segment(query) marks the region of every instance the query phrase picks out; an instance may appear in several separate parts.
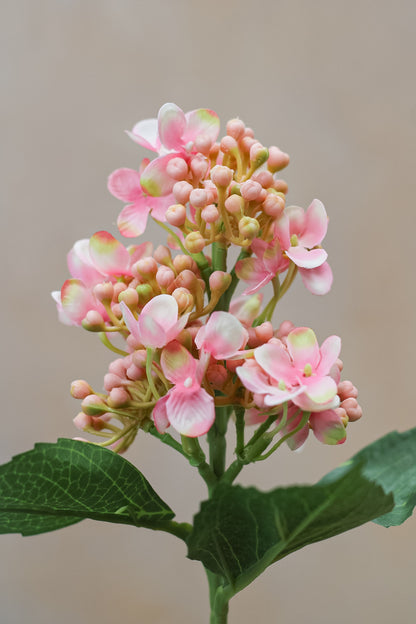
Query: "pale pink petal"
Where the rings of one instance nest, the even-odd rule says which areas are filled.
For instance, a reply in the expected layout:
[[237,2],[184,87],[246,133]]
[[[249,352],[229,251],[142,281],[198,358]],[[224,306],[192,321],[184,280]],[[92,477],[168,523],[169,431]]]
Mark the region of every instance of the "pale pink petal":
[[117,220],[117,225],[121,234],[127,238],[130,238],[140,236],[145,230],[147,223],[150,208],[146,206],[146,200],[145,196],[142,196],[140,203],[126,205],[120,213]]
[[283,250],[287,250],[290,246],[290,234],[291,236],[290,227],[290,223],[288,215],[286,212],[283,212],[281,216],[275,222],[275,233],[279,240]]
[[334,335],[327,338],[322,344],[320,350],[321,359],[316,369],[316,374],[321,376],[322,375],[328,375],[331,369],[335,363],[339,356],[341,348],[341,339],[337,336]]
[[306,211],[305,222],[305,228],[303,233],[299,238],[299,242],[306,247],[311,248],[321,243],[327,233],[328,221],[327,213],[323,204],[320,200],[314,199]]
[[309,364],[314,369],[318,365],[320,358],[319,346],[315,334],[312,329],[304,327],[299,327],[291,331],[286,338],[288,350],[293,360],[295,367],[299,370],[303,371],[305,365]]
[[140,259],[147,257],[151,255],[153,251],[153,244],[149,240],[145,242],[138,245],[131,245],[127,247],[127,249],[130,255],[130,265],[132,265]]
[[170,424],[168,419],[167,412],[166,404],[169,398],[169,393],[158,400],[156,404],[153,409],[153,417],[156,428],[160,433],[164,433]]
[[194,142],[198,136],[203,136],[209,138],[210,142],[214,143],[218,137],[220,126],[220,122],[218,116],[214,111],[207,109],[196,109],[185,114],[186,122],[186,128],[182,136],[183,143]]
[[177,157],[177,153],[171,153],[157,158],[150,162],[141,175],[141,185],[146,193],[153,197],[158,197],[170,194],[175,183],[175,180],[168,175],[166,171],[167,165],[170,160]]
[[276,343],[267,343],[255,349],[254,353],[255,359],[267,374],[276,380],[282,381],[286,384],[293,385],[298,385],[298,373],[294,368],[288,353],[283,347]]
[[175,325],[178,319],[178,304],[173,296],[166,294],[161,294],[151,299],[143,308],[140,317],[148,316],[153,318],[160,325],[166,330]]
[[96,310],[99,306],[96,304],[100,303],[95,299],[90,291],[80,280],[74,279],[70,279],[65,281],[61,289],[61,304],[64,317],[71,324],[79,326],[89,310]]
[[105,231],[101,231],[94,234],[90,239],[89,249],[91,257],[95,267],[100,271],[106,275],[118,275],[127,274],[129,270],[130,258],[127,249],[116,239],[109,233]]
[[291,390],[280,390],[276,387],[270,388],[270,393],[264,396],[264,405],[270,407],[280,405],[288,401],[293,399],[303,392],[303,386],[299,386]]
[[303,208],[296,206],[290,206],[285,209],[285,213],[289,220],[289,225],[290,237],[294,234],[298,236],[302,235],[305,229],[306,225],[306,216]]
[[229,312],[235,316],[244,326],[251,327],[254,320],[259,315],[263,298],[263,294],[256,294],[252,296],[240,296],[230,302]]
[[60,322],[66,325],[72,325],[74,324],[70,317],[64,313],[62,306],[61,297],[61,292],[59,291],[52,291],[51,294],[52,297],[56,303],[57,307],[58,317]]
[[182,390],[181,387],[176,386],[170,392],[166,407],[169,420],[171,424],[181,435],[185,435],[189,437],[195,437],[203,435],[208,432],[215,420],[215,409],[213,397],[201,388],[196,388],[191,391]]
[[326,295],[330,290],[332,285],[333,279],[332,271],[328,263],[324,262],[321,266],[313,269],[306,269],[298,268],[303,282],[306,287],[312,294],[319,295]]
[[199,330],[195,338],[195,343],[199,349],[203,349],[208,352],[216,359],[226,359],[230,357],[245,345],[248,339],[248,335],[246,330],[236,318],[232,314],[225,312],[220,311],[212,313],[206,325]]
[[129,308],[123,300],[120,304],[120,309],[122,313],[124,322],[131,335],[134,337],[136,342],[139,343],[141,342],[141,337],[138,326],[138,322]]
[[140,183],[140,174],[135,170],[127,168],[121,168],[112,172],[109,176],[107,186],[110,193],[120,200],[127,202],[135,202],[143,193]]
[[186,125],[185,113],[176,105],[172,103],[165,103],[160,109],[158,115],[158,132],[161,143],[168,149],[180,151],[183,144],[182,138]]
[[166,221],[166,212],[170,205],[177,203],[172,193],[164,196],[156,197],[147,196],[147,201],[148,205],[151,209],[151,216],[155,219],[162,222]]
[[244,414],[244,420],[245,424],[249,426],[263,423],[268,418],[268,414],[256,408],[251,408],[246,410]]
[[330,408],[336,407],[339,402],[336,398],[337,396],[337,385],[333,379],[329,376],[319,377],[312,376],[304,379],[305,391],[294,398],[293,402],[304,410],[318,412]]
[[196,362],[195,360],[186,348],[177,341],[172,341],[162,351],[160,362],[163,372],[167,379],[173,383],[182,383],[189,378],[194,379],[196,368]]
[[89,251],[89,239],[83,239],[76,242],[70,251],[67,256],[67,264],[70,272],[73,277],[79,279],[87,286],[92,286],[102,281],[106,277],[93,266]]
[[159,152],[161,146],[158,134],[158,121],[154,117],[153,119],[147,119],[140,121],[133,127],[132,131],[126,131],[128,135],[132,140],[146,148],[156,152]]
[[146,347],[153,348],[160,348],[166,345],[168,341],[166,337],[166,333],[163,326],[154,319],[151,315],[147,314],[143,315],[143,311],[139,316],[137,323],[138,323],[138,330],[141,344]]
[[334,410],[328,410],[317,413],[311,415],[309,420],[314,433],[317,439],[324,444],[337,445],[344,443],[346,439],[346,432],[345,427],[341,419]]
[[269,394],[272,388],[267,377],[258,366],[248,365],[250,366],[244,365],[236,368],[236,372],[245,387],[252,392],[263,394]]
[[175,339],[178,335],[186,326],[190,313],[186,313],[181,316],[176,323],[170,327],[166,329],[166,336],[168,342]]
[[294,246],[296,247],[291,247],[286,251],[286,255],[299,267],[310,269],[318,267],[322,265],[326,260],[328,255],[326,251],[322,249],[313,249],[309,251],[305,248],[300,246]]

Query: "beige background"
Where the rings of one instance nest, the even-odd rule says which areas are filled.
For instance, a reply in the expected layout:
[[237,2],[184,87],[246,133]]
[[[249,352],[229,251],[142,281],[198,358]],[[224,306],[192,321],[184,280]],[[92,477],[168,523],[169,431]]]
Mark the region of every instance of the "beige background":
[[[145,153],[122,133],[141,118],[152,117],[164,101],[174,101],[185,110],[211,106],[224,121],[238,115],[254,128],[259,139],[288,151],[293,159],[287,173],[291,202],[306,206],[316,196],[325,203],[331,220],[326,244],[336,279],[332,294],[322,299],[309,295],[300,283],[283,304],[279,316],[315,328],[321,340],[333,332],[342,336],[345,373],[359,385],[366,418],[349,429],[349,439],[342,448],[324,447],[311,438],[302,454],[286,451],[247,471],[243,481],[269,488],[282,483],[314,481],[367,443],[395,427],[400,430],[416,425],[413,404],[415,381],[414,272],[416,104],[415,93],[416,3],[409,1],[269,0],[145,1],[121,0],[3,0],[1,7],[1,186],[2,348],[0,460],[5,461],[39,441],[76,435],[71,421],[79,406],[68,394],[70,380],[84,376],[98,388],[110,356],[91,334],[59,324],[49,293],[67,278],[65,255],[74,241],[106,228],[116,235],[115,219],[122,205],[106,191],[106,175],[119,166],[136,167]],[[182,543],[167,535],[87,521],[55,533],[31,538],[1,536],[0,583],[0,621],[5,624],[142,623],[207,623],[207,591],[201,565],[186,560]],[[400,528],[387,530],[372,524],[298,552],[272,568],[231,603],[230,624],[260,622],[333,624],[409,622],[415,621],[416,526],[413,518]],[[128,455],[184,521],[191,518],[204,491],[196,475],[172,451],[141,435]]]

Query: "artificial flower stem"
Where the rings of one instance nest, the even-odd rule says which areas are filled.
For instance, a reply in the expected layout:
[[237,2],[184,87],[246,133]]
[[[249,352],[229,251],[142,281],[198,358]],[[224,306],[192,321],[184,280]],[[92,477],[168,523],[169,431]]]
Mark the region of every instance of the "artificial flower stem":
[[273,292],[274,293],[272,298],[264,309],[260,316],[256,319],[253,325],[257,326],[261,324],[266,321],[271,321],[274,311],[278,302],[280,298],[280,280],[277,274],[272,280]]
[[146,528],[158,531],[163,531],[171,534],[181,539],[186,542],[192,530],[192,525],[186,522],[180,523],[171,520],[158,523],[153,522],[148,524],[146,523],[141,523],[140,526]]
[[217,483],[217,479],[210,466],[206,461],[206,458],[197,438],[193,438],[181,435],[183,453],[187,458],[190,464],[198,469],[198,472],[205,482],[208,488],[209,494],[211,494],[212,490]]
[[185,457],[188,458],[181,444],[176,440],[168,433],[163,433],[158,432],[154,424],[149,421],[149,424],[144,426],[143,429],[149,433],[153,436],[157,438],[163,443],[169,446],[177,451]]
[[245,427],[244,414],[245,410],[241,406],[235,409],[236,422],[235,420],[236,430],[236,446],[235,453],[237,457],[241,454],[244,448],[244,433]]
[[[240,281],[236,273],[235,268],[235,264],[231,272],[231,284],[223,295],[220,301],[221,309],[227,311],[229,310],[231,299]],[[251,256],[252,252],[248,248],[244,248],[240,253],[237,259],[236,263],[250,256]]]
[[213,472],[218,479],[221,478],[225,470],[225,463],[226,443],[225,436],[227,428],[229,413],[229,406],[215,407],[216,414],[216,418],[214,423],[208,432],[207,437],[209,448],[210,465]]
[[[294,435],[304,427],[308,421],[311,413],[309,412],[304,412],[304,415],[301,420],[298,426],[290,432],[284,436],[264,455],[260,455],[252,461],[260,461],[266,459],[280,447],[286,440]],[[271,433],[274,435],[274,432]]]
[[296,276],[297,272],[297,266],[293,263],[291,263],[285,278],[280,288],[279,297],[280,300],[290,287],[294,280]]
[[99,332],[99,337],[101,341],[107,348],[115,353],[124,357],[128,355],[128,353],[114,346],[110,341],[107,336],[105,332]]
[[153,352],[153,349],[147,346],[146,351],[147,355],[146,360],[146,373],[147,379],[153,395],[156,399],[160,399],[160,396],[156,388],[152,375]]
[[213,573],[209,570],[205,568],[208,580],[209,586],[210,606],[211,610],[210,619],[210,624],[227,624],[228,619],[229,601],[230,598],[225,594],[222,585],[222,577]]

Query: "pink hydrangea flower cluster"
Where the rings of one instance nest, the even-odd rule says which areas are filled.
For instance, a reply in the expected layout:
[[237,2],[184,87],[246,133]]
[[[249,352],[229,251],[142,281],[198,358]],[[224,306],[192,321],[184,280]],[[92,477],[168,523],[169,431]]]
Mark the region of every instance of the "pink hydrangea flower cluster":
[[[117,354],[104,378],[104,392],[94,392],[86,381],[76,380],[70,392],[83,403],[74,424],[83,431],[105,437],[103,444],[121,452],[129,446],[139,429],[165,434],[169,427],[188,439],[206,435],[215,423],[217,410],[227,408],[228,418],[244,410],[246,426],[257,424],[277,434],[294,450],[304,443],[311,429],[319,441],[330,445],[345,442],[347,423],[361,418],[356,389],[350,381],[341,381],[340,338],[331,335],[319,346],[314,330],[285,321],[275,330],[271,321],[279,300],[288,291],[298,272],[308,291],[321,296],[329,291],[333,278],[322,243],[327,231],[328,218],[323,203],[315,198],[307,209],[286,205],[287,184],[275,175],[290,163],[288,155],[275,146],[266,147],[255,139],[253,131],[237,118],[228,122],[225,136],[218,142],[219,118],[211,109],[200,109],[185,113],[174,104],[164,104],[156,118],[138,122],[128,134],[137,144],[158,154],[153,160],[144,159],[138,169],[118,169],[109,176],[108,187],[111,193],[125,203],[117,222],[121,234],[129,239],[144,233],[149,215],[168,233],[167,244],[155,248],[147,242],[126,247],[108,232],[102,231],[77,242],[68,254],[69,278],[54,295],[61,322],[96,332],[107,347]],[[233,267],[227,257],[231,246],[239,247],[239,256]],[[240,279],[244,284],[242,296],[234,296]],[[272,292],[266,305],[262,304],[271,284]]]

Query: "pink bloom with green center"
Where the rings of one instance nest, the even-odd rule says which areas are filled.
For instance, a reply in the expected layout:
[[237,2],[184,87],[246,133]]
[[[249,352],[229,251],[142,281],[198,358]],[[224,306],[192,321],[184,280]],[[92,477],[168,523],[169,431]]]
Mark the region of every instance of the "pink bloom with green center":
[[[338,407],[337,384],[331,375],[335,363],[339,356],[341,345],[340,337],[331,336],[325,340],[320,349],[313,329],[301,327],[291,331],[286,338],[287,350],[280,342],[270,342],[257,348],[254,353],[255,360],[269,376],[288,388],[302,387],[303,391],[292,399],[294,403],[304,411],[318,412]],[[270,404],[265,398],[265,404]]]
[[173,296],[166,294],[162,294],[151,299],[143,308],[137,320],[135,318],[132,312],[124,302],[120,303],[124,321],[130,333],[138,343],[145,347],[154,349],[163,347],[175,339],[186,325],[189,314],[185,314],[178,319],[178,305],[176,300]]
[[173,103],[166,103],[160,108],[157,119],[149,119],[138,122],[128,134],[134,141],[147,148],[158,153],[159,157],[152,161],[146,168],[141,176],[140,183],[145,192],[154,197],[159,197],[170,193],[175,182],[167,173],[167,165],[172,158],[180,157],[188,161],[190,156],[201,151],[208,153],[210,148],[216,141],[219,131],[219,117],[210,109],[198,109],[185,113]]
[[[270,366],[268,371],[253,359],[249,359],[241,366],[237,367],[236,372],[245,387],[253,393],[254,400],[257,406],[264,408],[273,407],[294,399],[298,395],[304,391],[304,387],[296,382],[291,384],[281,378],[270,372]],[[273,344],[273,347],[284,349],[283,347]],[[256,354],[260,347],[253,352]]]
[[187,349],[176,341],[172,341],[162,351],[160,363],[165,377],[175,385],[156,404],[153,410],[153,416],[156,428],[163,434],[170,424],[182,435],[193,437],[204,435],[211,427],[215,419],[215,409],[214,398],[200,386],[206,369],[206,363],[194,359]]
[[236,263],[236,273],[239,278],[249,283],[243,294],[246,295],[254,294],[273,279],[277,274],[285,271],[289,265],[289,261],[284,257],[279,239],[276,236],[272,241],[268,242],[255,238],[251,245],[251,248],[255,254],[255,257],[246,258]]
[[115,283],[120,276],[132,276],[131,267],[138,260],[150,254],[152,250],[152,243],[145,243],[141,245],[126,247],[107,232],[101,231],[96,233],[89,239],[83,239],[76,242],[67,256],[67,262],[72,278],[65,281],[60,291],[54,291],[52,295],[57,304],[58,312],[61,322],[71,325],[80,325],[82,321],[90,310],[99,312],[105,321],[108,317],[104,307],[92,292],[93,287],[104,282],[110,282]]
[[[174,196],[170,193],[171,189],[170,180],[168,185],[163,185],[159,187],[159,192],[151,194],[145,190],[141,183],[141,175],[145,168],[141,166],[141,170],[137,171],[127,168],[121,168],[116,170],[109,176],[108,183],[108,190],[117,198],[127,203],[119,215],[117,222],[120,233],[127,238],[139,236],[144,232],[146,227],[149,213],[151,213],[154,219],[161,221],[166,221],[166,212],[169,206],[175,203]],[[146,160],[144,161],[145,165],[150,161]]]
[[328,293],[332,284],[332,272],[327,262],[327,252],[319,247],[327,232],[328,219],[324,204],[315,198],[306,211],[296,206],[287,207],[281,217],[276,221],[275,228],[278,237],[286,256],[297,266],[302,279],[306,287],[314,294],[322,295]]

